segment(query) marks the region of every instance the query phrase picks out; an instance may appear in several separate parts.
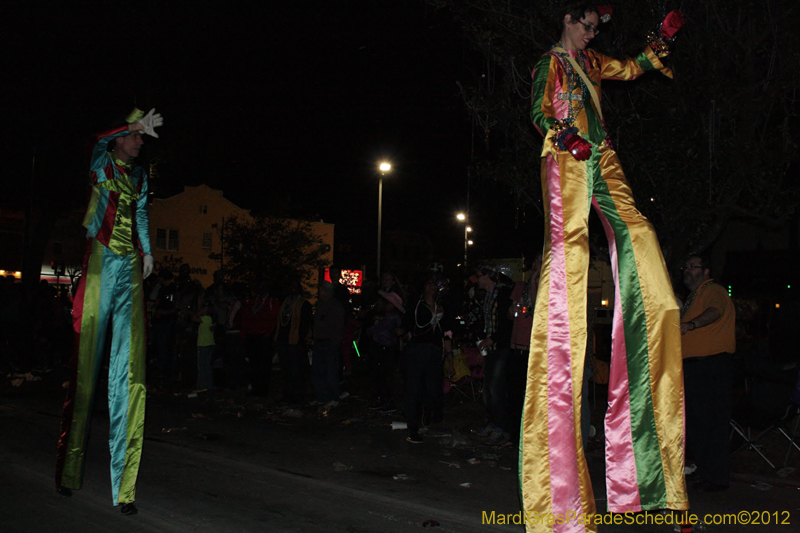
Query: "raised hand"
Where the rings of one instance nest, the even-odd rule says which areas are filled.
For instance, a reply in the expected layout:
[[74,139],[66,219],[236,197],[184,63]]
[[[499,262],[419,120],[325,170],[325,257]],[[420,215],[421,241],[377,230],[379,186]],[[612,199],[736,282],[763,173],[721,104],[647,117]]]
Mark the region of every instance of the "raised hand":
[[155,113],[155,109],[151,109],[148,114],[138,121],[144,129],[142,132],[153,137],[157,138],[160,136],[153,130],[157,127],[160,127],[163,123],[163,119],[160,113]]

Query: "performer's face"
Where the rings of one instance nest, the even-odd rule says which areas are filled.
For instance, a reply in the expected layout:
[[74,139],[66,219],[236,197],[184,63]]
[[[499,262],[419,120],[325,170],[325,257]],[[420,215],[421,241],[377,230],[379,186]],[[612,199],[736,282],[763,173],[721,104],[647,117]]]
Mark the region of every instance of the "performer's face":
[[577,20],[572,19],[569,14],[565,16],[564,24],[564,28],[561,39],[561,43],[564,48],[570,50],[584,50],[592,39],[596,36],[599,22],[599,14],[592,12],[586,12],[584,18]]
[[135,132],[126,136],[117,138],[116,141],[115,155],[121,160],[127,163],[132,159],[138,156],[143,142],[141,133]]

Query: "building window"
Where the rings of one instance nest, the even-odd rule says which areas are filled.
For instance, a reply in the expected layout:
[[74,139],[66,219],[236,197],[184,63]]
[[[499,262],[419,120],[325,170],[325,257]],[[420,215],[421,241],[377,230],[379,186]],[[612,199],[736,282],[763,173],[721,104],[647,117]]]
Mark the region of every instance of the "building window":
[[208,232],[209,233],[203,233],[202,242],[202,248],[206,250],[210,250],[212,247],[212,233]]
[[179,251],[179,230],[173,229],[157,228],[156,237],[156,248],[164,250],[175,251]]
[[202,214],[207,214],[207,205],[200,205],[199,208],[199,213]]

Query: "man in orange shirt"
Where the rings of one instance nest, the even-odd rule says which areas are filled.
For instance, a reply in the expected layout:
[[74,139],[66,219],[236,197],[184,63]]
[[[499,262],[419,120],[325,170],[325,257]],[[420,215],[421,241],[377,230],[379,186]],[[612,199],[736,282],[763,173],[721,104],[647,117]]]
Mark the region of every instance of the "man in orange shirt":
[[681,310],[681,327],[686,403],[686,418],[687,452],[697,465],[695,489],[707,491],[727,490],[730,481],[729,434],[729,423],[731,416],[732,356],[735,349],[735,310],[734,305],[725,288],[713,281],[707,260],[698,256],[690,256],[683,266],[683,281],[690,292]]

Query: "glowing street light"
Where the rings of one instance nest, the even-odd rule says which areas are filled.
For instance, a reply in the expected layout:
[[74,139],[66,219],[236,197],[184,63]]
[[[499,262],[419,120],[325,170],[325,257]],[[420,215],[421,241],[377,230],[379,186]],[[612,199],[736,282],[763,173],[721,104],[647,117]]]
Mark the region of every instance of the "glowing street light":
[[384,161],[379,163],[378,168],[380,172],[379,182],[378,203],[378,217],[377,240],[377,262],[376,275],[380,278],[381,272],[381,244],[382,222],[382,182],[387,172],[390,172],[392,167],[390,163]]

